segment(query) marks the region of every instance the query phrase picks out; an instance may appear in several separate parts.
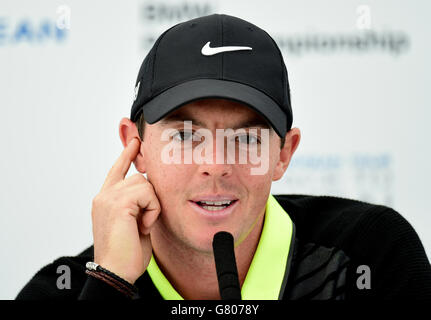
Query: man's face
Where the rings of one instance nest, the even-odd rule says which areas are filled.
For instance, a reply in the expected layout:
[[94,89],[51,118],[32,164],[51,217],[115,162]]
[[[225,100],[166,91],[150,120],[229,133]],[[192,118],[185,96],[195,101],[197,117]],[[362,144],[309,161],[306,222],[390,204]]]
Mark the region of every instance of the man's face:
[[[141,149],[142,158],[138,170],[146,172],[148,180],[152,183],[161,205],[161,215],[153,230],[163,236],[199,251],[212,252],[212,240],[215,233],[223,230],[232,233],[237,245],[243,241],[257,223],[262,221],[265,210],[265,206],[272,182],[281,178],[287,166],[293,151],[286,147],[280,150],[280,138],[271,128],[267,139],[269,159],[262,159],[268,162],[268,169],[262,174],[251,174],[251,168],[257,164],[245,163],[228,163],[226,159],[228,153],[225,148],[223,163],[216,161],[217,152],[216,139],[216,129],[223,129],[243,127],[247,134],[253,127],[259,138],[261,135],[261,128],[265,128],[265,121],[258,114],[248,107],[239,103],[221,99],[205,99],[185,105],[154,124],[146,124]],[[191,164],[177,163],[169,163],[163,159],[168,144],[180,149],[184,153],[187,148],[184,140],[190,139],[191,135],[178,134],[165,140],[162,136],[173,129],[184,132],[184,120],[192,121],[192,131],[205,128],[212,132],[213,142],[212,163],[196,163],[194,158]],[[215,201],[231,201],[230,205],[220,211],[221,205],[211,205]],[[244,146],[249,140],[243,136],[235,142]],[[201,142],[192,142],[193,149]],[[245,124],[254,124],[250,129]],[[255,144],[253,148],[261,148]]]

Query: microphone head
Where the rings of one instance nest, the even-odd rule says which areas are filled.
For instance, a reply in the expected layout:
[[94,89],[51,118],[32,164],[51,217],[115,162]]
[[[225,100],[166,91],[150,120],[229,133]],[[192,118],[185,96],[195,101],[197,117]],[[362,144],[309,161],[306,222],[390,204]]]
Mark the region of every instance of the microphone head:
[[222,300],[241,300],[241,293],[234,250],[234,241],[233,237],[229,232],[222,231],[215,234],[213,240],[213,249],[220,294]]

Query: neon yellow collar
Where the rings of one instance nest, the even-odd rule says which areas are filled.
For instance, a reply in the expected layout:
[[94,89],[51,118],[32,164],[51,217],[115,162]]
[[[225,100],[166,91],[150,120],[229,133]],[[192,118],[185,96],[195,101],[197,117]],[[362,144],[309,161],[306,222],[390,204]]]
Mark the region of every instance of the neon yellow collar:
[[[270,194],[266,206],[265,220],[259,243],[250,266],[241,290],[242,300],[276,300],[281,298],[286,282],[290,266],[290,256],[292,252],[294,235],[294,225],[289,216],[273,196]],[[159,268],[153,256],[152,256],[147,270],[154,284],[162,296],[166,300],[183,300],[180,294],[176,291],[163,274]]]

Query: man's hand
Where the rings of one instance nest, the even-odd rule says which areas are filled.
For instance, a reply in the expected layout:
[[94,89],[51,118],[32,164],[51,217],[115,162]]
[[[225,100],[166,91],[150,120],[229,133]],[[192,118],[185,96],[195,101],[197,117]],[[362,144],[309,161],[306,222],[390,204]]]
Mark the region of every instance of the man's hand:
[[140,141],[135,137],[126,147],[109,172],[100,192],[94,197],[92,205],[92,216],[94,247],[94,262],[123,278],[133,284],[145,271],[153,254],[149,232],[160,214],[160,204],[152,185],[143,175],[139,173],[125,179],[131,164],[139,153]]

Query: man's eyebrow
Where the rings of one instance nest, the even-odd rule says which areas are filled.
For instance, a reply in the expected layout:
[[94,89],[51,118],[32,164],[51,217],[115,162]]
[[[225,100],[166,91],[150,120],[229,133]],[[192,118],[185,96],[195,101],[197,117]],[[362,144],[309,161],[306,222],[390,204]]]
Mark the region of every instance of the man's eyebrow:
[[188,121],[192,121],[193,124],[203,127],[205,127],[205,125],[203,123],[196,119],[191,116],[181,115],[170,115],[160,120],[159,123],[164,126],[170,125],[175,122],[181,122]]
[[269,124],[265,121],[257,118],[253,118],[255,119],[248,120],[240,123],[232,128],[233,129],[235,130],[241,128],[249,128],[254,127],[270,129],[271,128]]
[[[192,116],[180,115],[169,115],[158,122],[164,126],[171,125],[175,122],[179,122],[190,121],[194,124],[201,127],[206,127],[206,125]],[[270,129],[270,125],[265,120],[258,118],[252,118],[254,119],[247,120],[239,123],[230,129],[249,128],[254,127]]]

